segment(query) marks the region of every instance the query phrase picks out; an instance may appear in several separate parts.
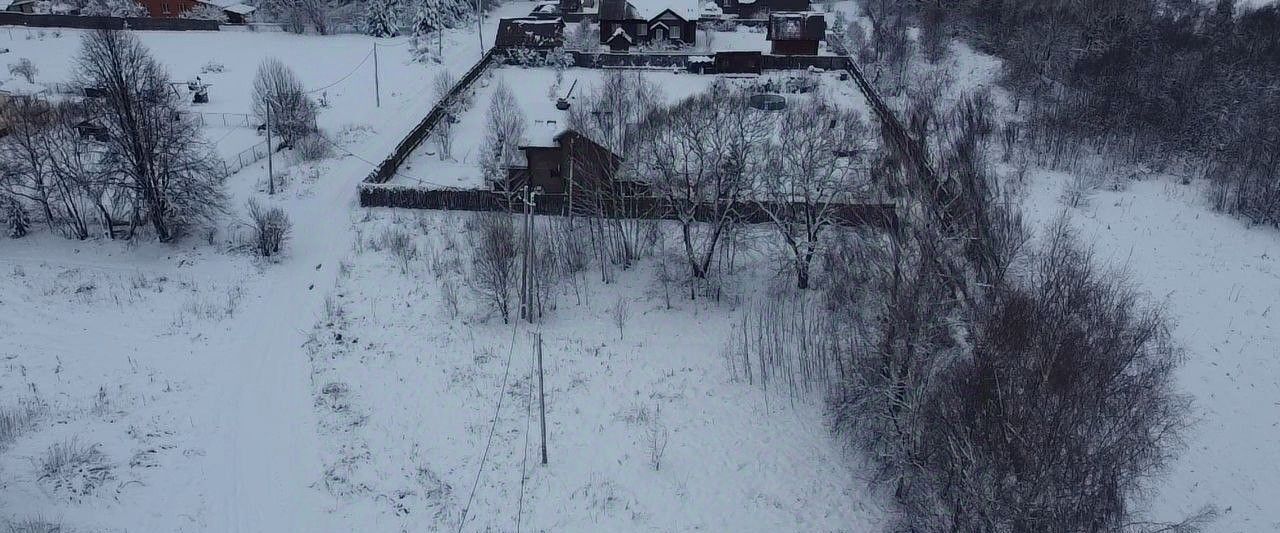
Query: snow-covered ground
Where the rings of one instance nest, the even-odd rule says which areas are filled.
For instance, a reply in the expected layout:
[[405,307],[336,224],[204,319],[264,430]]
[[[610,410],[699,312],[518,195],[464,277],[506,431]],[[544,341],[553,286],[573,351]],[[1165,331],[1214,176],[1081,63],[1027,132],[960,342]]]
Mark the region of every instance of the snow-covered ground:
[[[1280,233],[1268,227],[1247,227],[1243,221],[1207,210],[1203,194],[1196,185],[1182,185],[1175,177],[1158,175],[1128,184],[1126,191],[1102,190],[1083,208],[1067,211],[1084,242],[1091,244],[1098,259],[1129,274],[1133,282],[1176,321],[1174,336],[1186,349],[1186,362],[1179,372],[1179,386],[1194,397],[1196,424],[1186,437],[1187,448],[1164,477],[1156,478],[1152,512],[1156,518],[1174,519],[1207,504],[1217,505],[1224,513],[1208,530],[1226,532],[1280,531],[1280,462],[1280,344]],[[1035,172],[1030,179],[1026,212],[1043,225],[1064,210],[1058,198],[1070,176],[1053,172]]]
[[[736,314],[731,303],[692,302],[672,285],[669,309],[652,260],[617,275],[617,283],[601,284],[598,271],[581,274],[576,291],[566,280],[554,292],[555,306],[542,325],[503,324],[468,286],[462,273],[470,266],[464,214],[376,210],[354,225],[361,240],[352,249],[312,348],[314,391],[325,435],[327,485],[352,530],[455,530],[476,482],[465,531],[514,531],[518,526],[535,531],[870,531],[880,516],[821,420],[821,402],[791,404],[762,396],[759,389],[734,380],[722,352]],[[533,334],[543,338],[549,466],[541,466]],[[768,281],[769,270],[759,257],[741,265],[723,302],[735,301]],[[416,256],[404,264],[384,245],[388,231],[409,233]],[[620,299],[630,312],[620,331],[612,316]],[[666,442],[655,469],[651,446],[655,434]],[[495,413],[497,418],[491,450],[481,467]],[[447,296],[454,289],[460,295],[455,314]]]
[[[225,242],[244,199],[258,194],[265,171],[262,161],[231,177],[232,213],[212,243],[195,234],[179,245],[74,242],[41,233],[22,240],[0,239],[0,393],[0,403],[6,410],[34,397],[43,404],[33,425],[0,452],[0,520],[40,517],[81,530],[184,531],[332,531],[320,488],[320,457],[305,354],[301,347],[335,278],[336,260],[347,250],[356,183],[371,170],[366,160],[380,160],[433,105],[424,82],[442,67],[462,72],[480,56],[474,33],[459,32],[444,66],[411,63],[406,50],[379,49],[383,91],[382,108],[374,107],[372,81],[355,68],[372,47],[373,39],[355,36],[326,37],[220,32],[139,32],[140,38],[180,81],[211,59],[225,64],[223,75],[204,78],[214,84],[209,111],[247,113],[251,78],[261,57],[276,56],[292,66],[310,88],[327,90],[330,103],[320,122],[353,157],[340,156],[317,164],[310,179],[297,179],[273,200],[286,208],[298,229],[288,255],[278,264],[258,264],[243,255],[225,253]],[[69,30],[25,40],[25,29],[14,29],[10,57],[29,57],[41,69],[36,81],[67,82],[79,32]],[[73,440],[86,448],[84,468],[41,472],[51,445]],[[493,36],[497,20],[490,19],[485,34]]]

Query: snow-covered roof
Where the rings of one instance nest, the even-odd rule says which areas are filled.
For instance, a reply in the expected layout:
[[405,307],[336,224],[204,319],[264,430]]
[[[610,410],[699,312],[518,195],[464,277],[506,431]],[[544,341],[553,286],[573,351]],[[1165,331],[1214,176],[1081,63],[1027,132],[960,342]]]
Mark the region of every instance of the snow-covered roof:
[[550,117],[535,119],[525,131],[523,146],[536,147],[553,147],[558,146],[555,139],[558,135],[566,130],[567,119],[563,116],[554,118]]
[[669,10],[687,21],[694,21],[700,19],[701,8],[699,0],[629,0],[628,2],[636,17],[645,20],[650,20]]
[[618,26],[606,41],[607,42],[611,41],[616,38],[621,37],[625,39],[628,43],[632,43],[633,41],[632,37],[624,30],[622,26]]
[[257,8],[243,4],[236,4],[231,6],[224,8],[225,11],[241,15],[248,15],[254,13]]

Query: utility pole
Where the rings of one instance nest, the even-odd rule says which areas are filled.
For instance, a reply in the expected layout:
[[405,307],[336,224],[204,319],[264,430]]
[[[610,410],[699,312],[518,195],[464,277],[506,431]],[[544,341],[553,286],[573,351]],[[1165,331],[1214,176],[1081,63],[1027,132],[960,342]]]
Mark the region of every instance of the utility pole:
[[380,107],[380,80],[379,71],[378,50],[378,46],[375,41],[373,44],[373,54],[375,73],[375,97],[376,107]]
[[527,319],[527,288],[529,268],[529,252],[527,244],[528,230],[528,199],[529,195],[527,183],[522,189],[523,193],[523,206],[524,212],[523,229],[524,233],[522,237],[523,245],[521,271],[520,302],[520,319]]
[[267,167],[268,171],[269,195],[274,195],[275,191],[274,183],[273,162],[273,146],[271,129],[271,114],[272,102],[269,98],[266,103],[266,130],[268,157],[268,162]]
[[548,464],[546,429],[545,394],[544,383],[543,360],[542,338],[540,332],[535,335],[537,335],[536,355],[538,372],[539,399],[540,409],[541,437],[541,462],[544,466]]

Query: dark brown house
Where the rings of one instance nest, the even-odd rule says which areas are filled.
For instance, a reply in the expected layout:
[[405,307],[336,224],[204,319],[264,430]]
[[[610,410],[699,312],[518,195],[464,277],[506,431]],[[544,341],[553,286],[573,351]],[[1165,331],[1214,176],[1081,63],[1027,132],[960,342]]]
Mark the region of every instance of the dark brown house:
[[825,38],[826,30],[826,21],[823,13],[813,12],[776,12],[769,15],[769,23],[767,29],[767,37],[771,42],[771,52],[775,55],[817,55],[819,50],[819,43]]
[[725,15],[734,15],[741,19],[762,20],[767,18],[770,13],[782,11],[808,11],[812,8],[809,0],[716,0],[717,4]]
[[542,19],[530,17],[501,19],[495,39],[495,48],[504,49],[549,50],[563,46],[564,22],[560,19]]
[[567,129],[553,136],[550,141],[539,145],[520,146],[525,158],[525,166],[508,168],[510,188],[517,189],[529,185],[535,188],[541,188],[544,194],[582,195],[584,199],[594,191],[611,190],[634,194],[641,188],[635,183],[615,181],[615,175],[622,162],[622,158],[603,146],[572,129]]
[[691,45],[696,43],[697,23],[700,18],[700,9],[697,0],[601,0],[599,13],[601,42],[608,45],[615,51],[623,51],[634,45],[665,42],[680,45]]

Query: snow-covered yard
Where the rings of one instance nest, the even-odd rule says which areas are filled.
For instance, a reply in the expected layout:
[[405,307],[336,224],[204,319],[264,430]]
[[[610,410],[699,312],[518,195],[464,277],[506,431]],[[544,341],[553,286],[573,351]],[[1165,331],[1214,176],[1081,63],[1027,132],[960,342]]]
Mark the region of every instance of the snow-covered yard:
[[[754,258],[741,266],[722,302],[691,301],[672,285],[669,309],[653,260],[617,274],[617,283],[601,284],[598,271],[582,273],[578,290],[565,280],[554,291],[555,308],[542,325],[504,324],[470,288],[463,273],[470,268],[466,214],[375,210],[354,225],[358,238],[328,306],[327,322],[316,331],[312,351],[314,391],[326,448],[326,483],[350,528],[443,530],[456,528],[480,473],[465,530],[512,531],[516,529],[566,531],[868,531],[879,516],[821,419],[821,402],[788,404],[734,379],[722,351],[736,313],[734,304],[768,281],[768,270]],[[533,351],[537,333],[543,338],[549,466],[540,466],[537,385]],[[406,261],[388,243],[395,232],[407,232],[415,255]],[[628,312],[620,330],[613,311],[621,299]],[[484,458],[495,411],[498,415],[487,462]],[[666,445],[654,460],[654,436]]]
[[[459,115],[457,124],[453,126],[454,147],[451,160],[441,160],[436,142],[430,139],[415,151],[399,170],[391,183],[435,187],[484,188],[481,165],[484,143],[486,122],[493,93],[497,86],[504,83],[510,88],[525,117],[525,142],[535,146],[551,146],[551,137],[569,126],[569,112],[555,108],[557,99],[566,97],[571,106],[580,103],[583,95],[593,94],[601,84],[606,70],[571,68],[560,71],[549,68],[498,67],[490,70],[475,84],[469,106]],[[789,72],[771,72],[759,77],[735,77],[693,74],[680,70],[653,69],[623,71],[630,75],[642,77],[658,89],[666,103],[670,104],[706,90],[718,81],[731,85],[759,84],[769,80],[783,80],[800,74]],[[850,82],[839,80],[838,73],[823,73],[815,79],[832,101],[858,110],[869,120],[868,109],[864,98]],[[806,96],[791,94],[788,98],[798,98]]]

